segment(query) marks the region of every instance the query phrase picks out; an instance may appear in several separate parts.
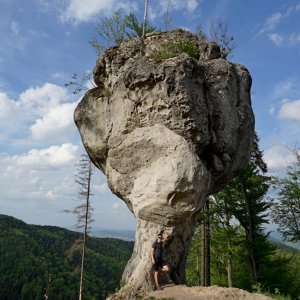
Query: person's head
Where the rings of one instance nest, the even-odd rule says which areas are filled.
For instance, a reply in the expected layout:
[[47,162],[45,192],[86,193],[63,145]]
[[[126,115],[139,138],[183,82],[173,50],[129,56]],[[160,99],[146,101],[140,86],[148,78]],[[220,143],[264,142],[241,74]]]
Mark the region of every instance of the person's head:
[[160,242],[162,241],[162,234],[158,234],[157,237],[157,241]]

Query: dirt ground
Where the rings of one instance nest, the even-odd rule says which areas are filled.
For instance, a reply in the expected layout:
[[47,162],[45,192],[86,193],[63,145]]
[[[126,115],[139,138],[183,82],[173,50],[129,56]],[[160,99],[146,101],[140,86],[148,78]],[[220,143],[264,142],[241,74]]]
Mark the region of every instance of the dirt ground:
[[148,298],[152,296],[157,299],[166,298],[170,298],[178,300],[222,300],[226,299],[231,300],[271,300],[272,298],[259,294],[253,294],[243,290],[235,288],[226,288],[217,286],[205,287],[189,287],[182,285],[175,286],[174,285],[163,286],[163,290],[155,291],[152,292],[147,295]]

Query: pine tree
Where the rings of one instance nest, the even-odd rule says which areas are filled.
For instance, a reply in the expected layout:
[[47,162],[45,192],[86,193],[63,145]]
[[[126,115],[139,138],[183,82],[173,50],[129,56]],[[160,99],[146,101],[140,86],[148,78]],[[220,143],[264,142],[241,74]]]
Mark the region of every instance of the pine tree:
[[259,149],[258,142],[258,138],[256,135],[253,151],[252,150],[250,161],[241,174],[230,182],[226,187],[226,191],[230,197],[230,209],[232,213],[242,226],[245,232],[248,251],[248,255],[251,269],[253,284],[257,283],[261,279],[259,274],[260,266],[272,251],[272,247],[268,241],[265,232],[264,234],[263,224],[269,223],[267,209],[268,211],[270,205],[265,197],[271,182],[271,178],[265,175],[267,171],[267,167],[263,160],[262,153]]

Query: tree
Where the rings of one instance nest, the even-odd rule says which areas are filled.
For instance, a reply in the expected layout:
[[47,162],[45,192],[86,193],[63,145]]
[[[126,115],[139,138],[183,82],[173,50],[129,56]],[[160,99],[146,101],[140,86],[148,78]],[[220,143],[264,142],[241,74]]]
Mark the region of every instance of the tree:
[[88,87],[89,83],[92,87],[96,87],[96,86],[92,79],[92,75],[91,72],[87,72],[80,77],[79,77],[77,73],[73,73],[69,82],[65,83],[65,87],[74,87],[73,91],[71,92],[75,95],[80,93],[89,89]]
[[172,18],[169,12],[170,8],[170,0],[168,0],[166,13],[165,13],[164,17],[165,29],[167,31],[171,30],[172,24]]
[[233,215],[229,208],[228,204],[230,200],[229,196],[226,189],[211,197],[212,200],[211,205],[214,211],[214,221],[212,225],[212,235],[217,235],[222,238],[223,243],[225,243],[226,247],[223,247],[222,251],[225,256],[225,262],[222,262],[226,265],[227,277],[227,281],[228,287],[233,287],[233,281],[232,277],[233,277],[232,271],[233,259],[233,255],[232,250],[235,236],[237,236],[236,230],[236,226],[232,225],[231,221],[233,220]]
[[295,163],[288,166],[287,169],[287,175],[283,178],[275,178],[275,185],[279,190],[278,195],[273,201],[271,212],[272,218],[274,222],[279,225],[278,230],[282,235],[284,239],[289,241],[294,242],[300,241],[300,157],[299,150],[295,149],[292,151],[296,159]]
[[[124,15],[121,10],[114,11],[110,17],[105,17],[99,21],[96,27],[96,34],[92,38],[90,43],[98,55],[101,55],[106,48],[118,45],[125,39],[138,38],[144,38],[146,33],[151,32],[155,30],[155,28],[147,24],[147,6],[148,1],[145,1],[145,11],[144,20],[140,25],[137,18],[133,13]],[[103,44],[102,40],[103,40],[107,43]],[[98,38],[100,38],[100,42]]]
[[146,28],[147,20],[148,4],[148,0],[143,1],[145,2],[144,9],[144,17],[142,27],[142,38],[145,38]]
[[210,33],[211,39],[217,43],[220,47],[221,53],[221,57],[225,59],[231,54],[234,48],[232,44],[234,37],[228,34],[228,25],[219,19],[215,19],[217,20],[212,21],[210,27]]
[[262,225],[269,222],[267,210],[269,209],[270,204],[264,199],[271,183],[271,178],[265,175],[267,168],[262,158],[262,153],[259,149],[258,144],[259,140],[257,136],[255,136],[254,146],[251,155],[250,161],[246,167],[240,175],[232,180],[226,187],[226,190],[230,199],[230,209],[232,213],[239,222],[245,231],[246,238],[253,283],[254,284],[261,280],[259,273],[260,271],[260,267],[273,249],[268,241]]
[[81,245],[81,258],[80,275],[79,296],[79,300],[83,299],[84,268],[86,248],[89,225],[92,221],[91,214],[92,209],[90,199],[92,195],[91,190],[91,181],[93,169],[92,164],[89,158],[86,154],[82,154],[77,165],[77,173],[75,177],[75,181],[79,186],[79,190],[78,197],[81,202],[73,211],[66,210],[66,212],[71,212],[75,214],[77,218],[77,222],[76,227],[82,230],[82,237],[76,240],[69,251],[69,255],[73,255],[78,249]]
[[[144,22],[140,24],[136,16],[132,13],[125,15],[120,10],[116,10],[110,17],[105,17],[97,24],[96,29],[96,33],[89,42],[92,47],[96,52],[98,56],[102,54],[107,48],[112,46],[119,45],[122,41],[126,39],[141,38],[147,33],[155,31],[155,27],[146,24],[144,27]],[[80,76],[76,73],[72,74],[70,82],[65,83],[65,87],[73,87],[72,93],[75,95],[88,90],[90,88],[87,86],[97,87],[92,79],[92,72],[87,72]],[[102,43],[104,39],[106,43]]]
[[198,217],[198,222],[200,223],[201,233],[201,265],[200,282],[201,286],[210,286],[210,217],[209,198],[207,198],[205,205]]

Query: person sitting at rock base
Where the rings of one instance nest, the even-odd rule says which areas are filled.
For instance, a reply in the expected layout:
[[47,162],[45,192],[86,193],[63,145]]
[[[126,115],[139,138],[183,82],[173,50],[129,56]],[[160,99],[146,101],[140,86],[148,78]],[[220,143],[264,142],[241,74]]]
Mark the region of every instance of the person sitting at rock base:
[[159,284],[159,270],[164,271],[162,272],[167,272],[170,270],[169,269],[168,265],[164,263],[163,258],[163,246],[164,242],[169,238],[163,239],[162,234],[163,233],[159,233],[155,241],[152,246],[152,251],[151,256],[153,265],[155,286],[157,290],[161,290],[162,289]]

